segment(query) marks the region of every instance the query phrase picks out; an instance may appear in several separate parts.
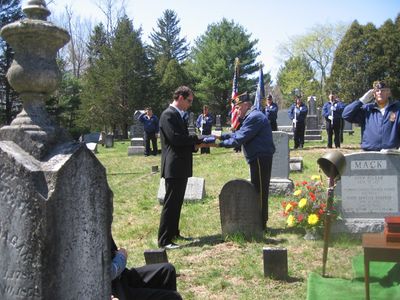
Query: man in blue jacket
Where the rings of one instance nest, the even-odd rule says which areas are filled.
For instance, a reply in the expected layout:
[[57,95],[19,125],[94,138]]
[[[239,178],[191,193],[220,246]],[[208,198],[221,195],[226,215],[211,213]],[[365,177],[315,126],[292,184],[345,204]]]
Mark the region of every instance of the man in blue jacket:
[[400,101],[391,101],[391,92],[388,84],[384,81],[374,81],[373,88],[366,92],[360,99],[353,102],[345,107],[342,116],[346,120],[352,123],[358,123],[361,127],[361,136],[362,134],[361,149],[368,151],[393,150],[400,147]]
[[233,133],[227,133],[220,136],[221,141],[217,146],[231,148],[243,145],[243,149],[244,155],[250,167],[250,172],[251,182],[260,195],[261,209],[264,229],[268,220],[268,197],[273,155],[275,151],[270,123],[264,113],[252,107],[252,103],[247,92],[236,97],[236,108],[239,114],[241,121],[241,127]]
[[296,96],[295,94],[295,103],[291,105],[291,106],[288,111],[288,115],[290,119],[291,119],[293,124],[294,144],[294,149],[301,148],[303,148],[304,144],[305,123],[308,110],[307,106],[303,103],[301,99],[301,95],[297,94]]
[[277,104],[273,102],[273,98],[271,94],[270,93],[267,97],[266,105],[265,109],[265,113],[271,125],[271,127],[272,131],[276,131],[278,130],[277,121],[278,106]]
[[328,139],[328,143],[327,147],[332,149],[332,138],[334,134],[334,143],[336,148],[340,148],[340,138],[342,123],[343,122],[342,117],[342,113],[345,106],[339,99],[335,91],[329,91],[329,101],[324,104],[322,110],[322,114],[326,121],[326,128]]
[[[157,138],[156,134],[158,134],[159,130],[159,121],[156,115],[153,114],[152,109],[150,106],[145,109],[145,113],[142,113],[139,117],[139,121],[143,123],[144,127],[144,133],[145,151],[143,155],[148,156],[152,153],[153,155],[157,155],[158,150],[157,145]],[[152,144],[152,151],[151,153],[150,146],[150,140]]]
[[[202,136],[203,135],[210,135],[212,131],[213,119],[212,115],[209,113],[209,109],[207,105],[203,105],[203,113],[198,116],[196,123],[196,127],[200,130]],[[209,154],[210,152],[210,148],[206,147],[202,147],[200,153],[202,154],[206,153]]]

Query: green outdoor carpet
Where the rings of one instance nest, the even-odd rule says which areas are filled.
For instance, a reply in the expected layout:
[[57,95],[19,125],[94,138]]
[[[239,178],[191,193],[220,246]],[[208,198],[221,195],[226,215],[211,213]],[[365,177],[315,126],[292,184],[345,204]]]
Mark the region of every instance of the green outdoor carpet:
[[[325,278],[320,275],[315,273],[311,273],[308,278],[307,295],[307,300],[361,300],[365,299],[364,268],[363,256],[355,256],[352,261],[352,265],[354,276],[352,280],[337,278]],[[370,296],[371,300],[400,300],[400,264],[381,262],[370,262]]]

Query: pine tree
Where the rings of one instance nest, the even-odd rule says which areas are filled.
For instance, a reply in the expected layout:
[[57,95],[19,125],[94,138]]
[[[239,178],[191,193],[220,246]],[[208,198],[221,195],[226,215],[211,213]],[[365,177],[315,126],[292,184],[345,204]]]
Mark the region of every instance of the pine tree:
[[[6,73],[10,66],[13,59],[13,51],[9,44],[0,37],[0,123],[10,124],[12,120],[22,108],[22,104],[18,99],[17,93],[11,88],[6,77]],[[0,28],[6,25],[22,18],[22,13],[20,0],[2,0],[0,10]]]
[[239,92],[246,91],[252,92],[251,88],[255,88],[255,80],[246,78],[260,69],[255,61],[259,53],[255,47],[259,40],[251,40],[251,37],[242,26],[224,18],[221,22],[210,25],[205,33],[196,40],[192,55],[192,62],[188,67],[196,82],[195,88],[197,97],[203,104],[207,104],[211,106],[212,111],[217,114],[227,115],[227,113],[232,90],[232,82],[235,58],[238,57],[240,62]]
[[175,11],[168,9],[164,11],[162,18],[159,18],[157,22],[158,31],[153,30],[154,32],[150,34],[150,39],[152,43],[149,47],[149,55],[152,60],[157,61],[162,58],[169,62],[171,59],[175,59],[180,63],[184,61],[188,56],[188,52],[189,46],[185,38],[181,38],[179,37],[181,29],[179,26],[179,20]]

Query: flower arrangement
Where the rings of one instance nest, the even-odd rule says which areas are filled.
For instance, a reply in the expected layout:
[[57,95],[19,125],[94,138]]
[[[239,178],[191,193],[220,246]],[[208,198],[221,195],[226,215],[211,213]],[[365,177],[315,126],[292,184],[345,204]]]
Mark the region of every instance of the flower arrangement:
[[[308,229],[319,228],[323,227],[327,210],[327,190],[323,184],[321,178],[322,177],[318,175],[311,176],[311,181],[307,181],[297,182],[295,185],[295,189],[292,200],[282,202],[283,212],[284,217],[286,217],[286,223],[288,227],[298,227]],[[337,215],[333,207],[331,212],[333,220]]]

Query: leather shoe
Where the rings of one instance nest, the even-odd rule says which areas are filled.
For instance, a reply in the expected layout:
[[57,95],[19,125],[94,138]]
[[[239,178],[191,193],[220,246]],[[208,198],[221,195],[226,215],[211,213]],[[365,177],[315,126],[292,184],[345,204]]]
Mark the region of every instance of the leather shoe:
[[168,244],[162,247],[165,249],[168,250],[179,249],[180,247],[179,245],[174,243],[169,243],[171,244]]

